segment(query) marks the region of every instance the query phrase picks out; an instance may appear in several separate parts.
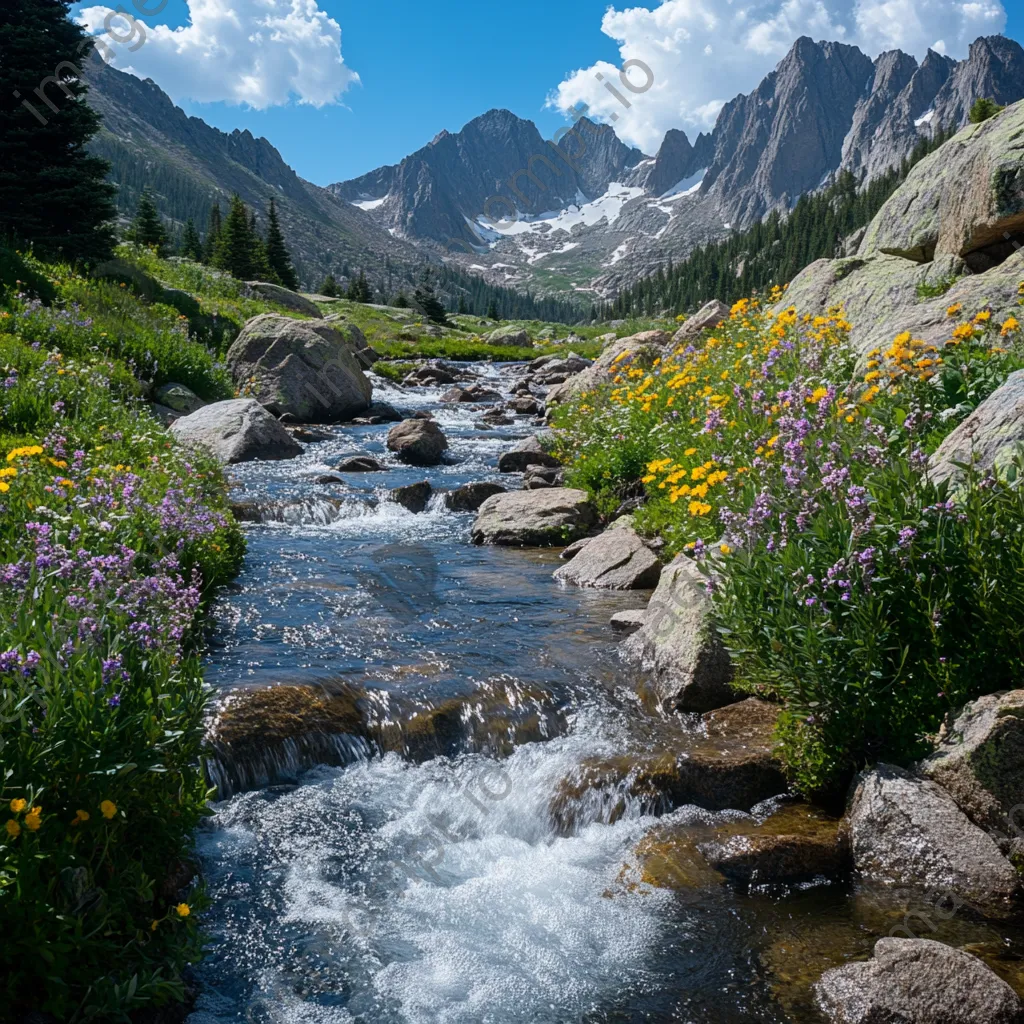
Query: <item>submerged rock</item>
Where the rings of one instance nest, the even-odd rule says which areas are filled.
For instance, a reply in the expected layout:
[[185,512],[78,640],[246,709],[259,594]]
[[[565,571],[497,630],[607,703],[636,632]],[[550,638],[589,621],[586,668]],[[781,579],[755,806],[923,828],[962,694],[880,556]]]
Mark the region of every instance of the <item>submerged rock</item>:
[[662,570],[642,628],[623,643],[621,650],[626,659],[642,664],[651,674],[658,697],[669,708],[688,711],[705,711],[737,701],[739,695],[731,688],[732,670],[731,662],[714,626],[712,604],[704,586],[704,577],[692,559],[681,555]]
[[464,485],[446,494],[445,499],[446,506],[451,510],[457,512],[476,512],[487,499],[497,494],[503,494],[507,490],[502,486],[495,483],[479,481]]
[[439,426],[431,419],[412,418],[397,424],[389,430],[387,437],[387,448],[396,453],[401,461],[418,466],[432,466],[440,463],[448,446],[448,440]]
[[653,589],[661,576],[661,562],[647,547],[630,525],[618,528],[611,528],[592,540],[566,565],[556,570],[553,577],[557,580],[581,586],[617,590]]
[[446,403],[483,403],[501,401],[501,396],[499,392],[481,385],[471,385],[467,387],[454,386],[441,397],[440,401]]
[[1024,689],[985,696],[966,705],[937,747],[936,751],[918,765],[919,772],[941,786],[973,822],[984,829],[1018,837],[1024,818],[1024,708]]
[[885,937],[875,943],[873,959],[866,962],[852,963],[827,971],[815,987],[819,1007],[832,1024],[1019,1024],[1022,1016],[1022,1004],[1012,989],[980,960],[968,953],[931,940]]
[[337,472],[374,472],[383,471],[384,467],[374,458],[368,455],[357,455],[344,458],[334,467]]
[[181,442],[188,445],[201,445],[213,453],[221,462],[229,464],[255,460],[279,460],[293,458],[302,453],[302,447],[275,418],[255,399],[234,399],[211,404],[174,421],[168,429]]
[[946,791],[930,780],[918,778],[897,767],[881,764],[859,776],[847,813],[855,868],[866,877],[888,884],[952,890],[962,900],[979,908],[998,910],[1018,895],[1019,883],[1017,873],[992,838],[969,820]]
[[590,502],[586,492],[567,488],[555,488],[497,494],[487,499],[480,507],[472,533],[473,543],[512,546],[555,546],[571,542],[587,532],[597,519],[596,511]]

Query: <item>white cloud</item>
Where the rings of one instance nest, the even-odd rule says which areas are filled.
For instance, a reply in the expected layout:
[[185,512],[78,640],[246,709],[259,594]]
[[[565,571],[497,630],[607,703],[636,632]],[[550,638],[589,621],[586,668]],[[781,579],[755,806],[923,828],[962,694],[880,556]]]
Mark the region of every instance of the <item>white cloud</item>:
[[99,52],[119,68],[155,80],[174,100],[221,101],[262,109],[295,100],[318,107],[336,102],[358,75],[344,64],[341,52],[341,30],[338,23],[318,8],[316,0],[186,0],[190,14],[187,25],[175,29],[139,15],[135,33],[130,32],[123,16],[113,15],[109,7],[97,6],[82,10],[77,18],[90,33],[100,35]]
[[[668,128],[705,129],[711,127],[724,102],[755,87],[801,35],[856,44],[872,57],[887,49],[899,48],[921,58],[930,47],[957,58],[965,56],[969,45],[978,35],[1000,33],[1007,22],[1002,0],[725,0],[663,0],[658,6],[606,10],[601,30],[619,44],[621,61],[638,60],[650,67],[653,83],[644,93],[632,93],[618,81],[618,69],[603,61],[571,73],[557,88],[548,102],[566,112],[585,103],[591,117],[612,123],[621,139],[650,153],[656,151]],[[609,84],[630,102],[628,109],[609,89]]]

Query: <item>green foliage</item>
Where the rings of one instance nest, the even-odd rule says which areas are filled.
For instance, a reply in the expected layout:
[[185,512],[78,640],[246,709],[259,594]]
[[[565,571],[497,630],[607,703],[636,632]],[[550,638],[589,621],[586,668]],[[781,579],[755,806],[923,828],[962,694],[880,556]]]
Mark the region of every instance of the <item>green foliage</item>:
[[373,299],[371,291],[364,272],[360,271],[359,275],[351,279],[346,297],[349,301],[364,304],[371,303]]
[[973,104],[969,113],[969,119],[972,124],[980,124],[994,116],[1004,109],[993,100],[988,98],[980,97]]
[[433,323],[443,326],[451,326],[444,306],[437,298],[432,285],[430,273],[428,270],[424,275],[419,285],[414,292],[413,301],[416,308]]
[[45,258],[94,263],[109,258],[113,243],[112,220],[114,187],[106,182],[107,163],[87,153],[87,146],[100,127],[100,118],[84,101],[85,85],[77,71],[100,59],[94,54],[92,38],[67,17],[70,4],[64,0],[26,0],[0,8],[0,238],[7,238]]
[[934,282],[922,282],[917,285],[916,290],[917,296],[922,299],[929,299],[939,297],[947,293],[956,283],[958,278],[954,276],[950,276]]
[[409,301],[403,292],[399,292],[397,296],[391,301],[391,306],[398,308],[409,308],[410,304]]
[[819,258],[836,258],[843,240],[861,227],[865,227],[920,160],[938,148],[954,134],[940,129],[932,138],[921,141],[901,166],[871,180],[862,187],[850,172],[842,172],[834,183],[816,193],[802,195],[787,216],[775,212],[743,232],[738,232],[723,241],[698,248],[683,262],[660,269],[599,310],[601,320],[637,314],[682,313],[695,310],[714,297],[729,303],[791,281],[797,273]]
[[280,226],[275,201],[272,196],[269,203],[268,228],[266,242],[266,251],[268,264],[275,278],[285,287],[297,292],[299,286],[299,282],[291,261]]
[[203,261],[203,244],[192,218],[188,218],[185,224],[181,242],[180,255],[185,258],[196,261]]
[[12,248],[0,244],[0,300],[6,295],[22,293],[31,298],[36,298],[47,304],[53,301],[57,292],[40,263],[29,256],[22,255]]
[[254,276],[253,247],[254,240],[248,212],[241,198],[236,193],[232,198],[227,218],[225,220],[216,243],[212,262],[214,266],[229,273],[235,278],[242,281],[251,280]]
[[128,239],[140,245],[154,248],[158,255],[164,254],[167,246],[167,234],[162,221],[157,211],[152,192],[146,188],[141,195],[134,219],[127,235]]
[[124,282],[78,278],[66,267],[50,267],[57,291],[53,308],[9,296],[0,312],[0,566],[6,582],[0,594],[0,926],[0,986],[6,1019],[23,1019],[33,1012],[82,1021],[127,1021],[130,1013],[184,999],[183,968],[201,954],[201,940],[192,911],[202,910],[202,894],[178,892],[192,874],[182,868],[208,796],[199,759],[207,690],[201,675],[202,610],[214,587],[238,571],[245,543],[226,510],[223,476],[213,460],[179,449],[139,402],[140,386],[133,373],[151,345],[157,361],[177,359],[175,379],[198,359],[195,384],[218,385],[204,351],[181,335],[172,310],[140,300]]
[[689,552],[704,568],[721,632],[733,658],[738,688],[782,702],[781,753],[792,781],[805,794],[841,792],[853,772],[875,759],[907,764],[923,754],[944,716],[983,693],[1014,685],[1024,664],[1024,465],[999,477],[974,475],[954,492],[930,478],[928,456],[954,427],[1024,363],[1024,342],[1016,317],[995,325],[986,311],[964,322],[959,306],[950,306],[949,340],[939,347],[900,334],[886,352],[872,352],[862,369],[847,342],[848,325],[840,315],[799,319],[793,310],[775,316],[744,299],[701,349],[681,349],[655,366],[643,366],[628,352],[612,367],[609,383],[555,413],[558,441],[572,484],[587,488],[607,516],[638,482],[646,488],[646,503],[635,517],[640,530],[663,537],[668,555]]
[[401,383],[408,375],[416,369],[418,364],[409,362],[381,360],[374,364],[373,372],[380,376],[397,383]]
[[221,210],[218,202],[214,202],[209,209],[207,231],[204,245],[202,262],[212,265],[215,258],[223,227]]
[[319,292],[322,295],[329,298],[337,298],[341,297],[341,289],[333,274],[329,273],[325,278],[320,287]]

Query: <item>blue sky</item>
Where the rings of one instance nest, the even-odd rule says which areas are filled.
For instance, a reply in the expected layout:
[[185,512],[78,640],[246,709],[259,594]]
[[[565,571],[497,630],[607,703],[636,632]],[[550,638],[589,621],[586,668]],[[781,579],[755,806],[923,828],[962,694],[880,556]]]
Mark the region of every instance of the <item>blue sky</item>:
[[[983,13],[967,25],[957,0],[902,0],[909,15],[897,26],[885,15],[885,0],[789,0],[755,0],[744,10],[742,26],[727,21],[740,10],[712,0],[647,0],[647,6],[609,12],[606,0],[517,0],[516,4],[391,0],[387,4],[328,0],[169,0],[160,15],[145,20],[147,41],[134,53],[118,52],[116,64],[153,77],[184,109],[223,130],[243,128],[267,137],[302,176],[323,185],[402,159],[444,128],[454,131],[490,107],[505,107],[536,122],[549,137],[567,118],[547,102],[554,94],[564,107],[583,101],[600,116],[621,111],[615,127],[626,140],[652,153],[667,127],[683,127],[692,135],[712,124],[722,101],[753,87],[800,34],[854,41],[872,55],[895,45],[921,56],[933,44],[959,58],[976,35],[997,30],[1024,39],[1024,5],[1011,0],[985,0],[970,7]],[[606,87],[627,57],[650,66],[654,85],[626,111]],[[94,32],[102,24],[103,8],[83,6]],[[184,47],[174,30],[191,23],[193,30]],[[268,27],[265,20],[268,8],[280,19]],[[803,20],[793,12],[804,6],[808,13]],[[297,102],[296,88],[312,103]],[[156,7],[155,0],[138,0],[141,6]],[[881,14],[870,18],[872,3]]]

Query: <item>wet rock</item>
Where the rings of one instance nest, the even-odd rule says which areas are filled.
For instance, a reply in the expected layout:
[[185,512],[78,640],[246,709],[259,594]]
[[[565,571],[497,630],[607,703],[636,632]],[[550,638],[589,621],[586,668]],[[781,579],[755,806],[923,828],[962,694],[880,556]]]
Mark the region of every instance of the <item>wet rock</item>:
[[699,844],[698,850],[710,867],[740,886],[791,884],[819,877],[834,879],[848,872],[851,866],[848,836],[838,820],[829,818],[805,804],[787,805],[758,825],[727,835],[720,835]]
[[564,486],[565,478],[565,469],[532,465],[525,468],[523,480],[523,488],[529,490],[559,487]]
[[875,943],[873,960],[852,963],[827,971],[815,987],[819,1007],[832,1024],[1004,1024],[1020,1024],[1023,1006],[1014,991],[979,959],[965,952],[932,940],[885,937]]
[[412,484],[401,486],[390,491],[389,496],[390,500],[401,505],[411,512],[419,513],[425,510],[433,493],[432,485],[427,481],[423,481]]
[[571,376],[562,383],[555,386],[548,392],[545,400],[549,410],[553,405],[563,403],[576,397],[580,394],[608,384],[616,374],[627,371],[633,367],[650,368],[656,360],[664,356],[666,347],[671,341],[671,335],[662,331],[649,331],[619,340],[608,346],[592,366]]
[[467,387],[455,386],[441,396],[440,401],[447,403],[479,403],[501,401],[501,396],[498,392],[480,385],[471,385]]
[[369,416],[379,419],[384,422],[400,422],[405,418],[400,411],[390,404],[382,401],[374,401],[371,405],[368,411]]
[[193,413],[175,420],[169,429],[180,442],[189,445],[200,445],[208,449],[223,463],[229,464],[255,460],[279,460],[293,458],[302,453],[302,448],[270,412],[254,399],[233,399],[207,405]]
[[704,330],[716,327],[721,322],[728,319],[730,315],[730,307],[720,300],[715,299],[707,303],[696,313],[687,319],[683,325],[678,329],[673,337],[673,343],[677,345],[685,343],[698,337]]
[[448,446],[447,439],[441,429],[433,420],[414,418],[397,424],[389,430],[387,438],[387,448],[396,454],[401,461],[418,466],[432,466],[440,463]]
[[1010,466],[1024,439],[1024,370],[1019,370],[1013,374],[944,439],[929,461],[930,476],[937,482],[951,479],[959,481],[965,473],[957,464],[973,465],[980,474],[992,468],[1001,473]]
[[187,387],[176,383],[167,383],[156,389],[153,396],[156,403],[169,409],[178,415],[187,415],[203,407],[207,404]]
[[595,804],[602,808],[601,819],[611,822],[619,819],[630,801],[638,801],[646,813],[662,813],[689,803],[710,810],[748,810],[769,798],[786,792],[787,786],[775,752],[774,729],[779,709],[751,697],[735,706],[702,716],[702,732],[685,737],[671,749],[593,758],[583,761],[571,777],[560,783],[550,807],[553,822],[562,832],[570,832],[591,815]]
[[984,829],[1010,835],[1019,834],[1024,800],[1024,689],[985,696],[966,705],[933,753],[918,765],[919,772],[942,787],[973,822]]
[[480,508],[472,532],[473,542],[511,546],[552,546],[569,543],[586,533],[596,521],[597,515],[585,492],[573,489],[556,488],[499,494],[487,499]]
[[484,337],[485,343],[493,345],[524,347],[533,347],[533,342],[528,333],[521,328],[508,326],[496,329]]
[[332,485],[336,484],[345,485],[346,481],[340,476],[336,474],[330,473],[317,476],[315,479],[315,483],[319,485]]
[[334,435],[329,431],[298,426],[288,428],[289,432],[294,439],[306,443],[314,443],[333,439]]
[[234,692],[220,701],[207,732],[208,772],[222,799],[234,793],[290,778],[313,764],[344,765],[370,752],[365,725],[357,703],[362,692],[343,685],[283,686]]
[[663,569],[642,628],[624,642],[620,650],[626,659],[640,664],[650,672],[658,697],[669,708],[690,711],[704,711],[735,702],[738,695],[731,689],[732,670],[731,661],[714,627],[711,601],[704,587],[704,577],[695,563],[685,556],[680,556]]
[[362,371],[344,337],[324,322],[298,320],[274,314],[263,314],[247,322],[228,352],[226,360],[235,383],[250,390],[267,409],[277,415],[290,414],[299,422],[326,422],[346,420],[366,410],[371,404],[372,385]]
[[438,366],[427,365],[419,367],[404,378],[403,385],[408,386],[430,386],[442,384],[455,384],[457,380],[456,376],[450,372]]
[[565,547],[559,554],[560,559],[567,561],[572,559],[578,555],[583,549],[593,538],[591,537],[584,537]]
[[497,494],[505,493],[506,489],[499,484],[480,481],[464,485],[446,494],[445,499],[446,506],[451,510],[457,512],[476,512],[487,499]]
[[953,890],[960,899],[976,907],[998,910],[1018,894],[1018,877],[1012,865],[1004,858],[994,840],[969,820],[945,790],[930,780],[919,778],[895,766],[881,764],[859,775],[848,812],[854,867],[866,877],[888,884]]
[[617,528],[611,528],[592,540],[567,564],[554,572],[554,579],[579,586],[617,590],[653,589],[661,576],[661,563],[646,546],[630,525]]
[[374,472],[383,471],[385,467],[380,464],[376,459],[368,455],[358,455],[348,457],[342,460],[334,467],[336,471],[352,473],[355,472]]
[[645,613],[645,609],[632,609],[614,613],[610,619],[611,628],[617,632],[628,634],[635,632],[642,626]]
[[267,282],[249,281],[244,284],[251,295],[276,304],[290,310],[315,319],[321,319],[323,315],[317,306],[307,298],[282,286]]
[[518,443],[499,457],[498,464],[498,472],[524,472],[528,466],[558,467],[562,464],[559,459],[545,450],[538,437],[534,435]]
[[542,409],[541,405],[535,397],[523,395],[523,397],[515,398],[508,402],[508,407],[517,414],[524,415],[535,415],[540,413]]

